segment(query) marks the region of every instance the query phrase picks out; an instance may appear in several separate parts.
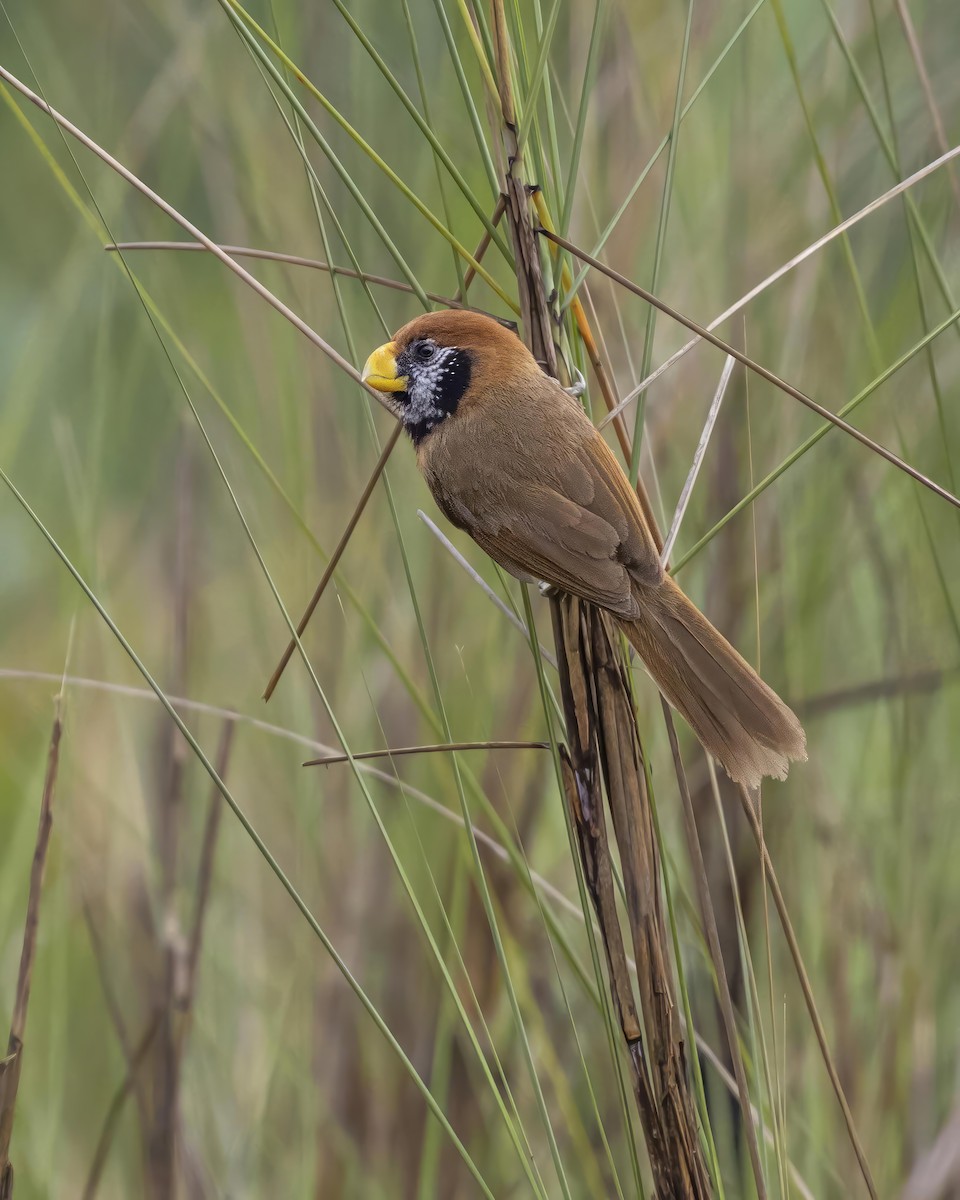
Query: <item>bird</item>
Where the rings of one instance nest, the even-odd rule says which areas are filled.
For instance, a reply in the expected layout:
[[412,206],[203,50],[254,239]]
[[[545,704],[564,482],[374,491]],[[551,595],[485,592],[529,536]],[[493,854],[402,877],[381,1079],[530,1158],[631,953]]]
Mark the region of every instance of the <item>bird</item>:
[[442,310],[417,316],[368,357],[361,379],[382,394],[413,442],[420,471],[441,512],[508,573],[525,582],[540,582],[602,608],[614,618],[662,693],[734,782],[754,789],[764,776],[785,779],[790,761],[807,759],[805,733],[795,714],[697,608],[661,564],[658,548],[635,492],[619,462],[578,401],[544,371],[516,333],[489,316],[467,310]]

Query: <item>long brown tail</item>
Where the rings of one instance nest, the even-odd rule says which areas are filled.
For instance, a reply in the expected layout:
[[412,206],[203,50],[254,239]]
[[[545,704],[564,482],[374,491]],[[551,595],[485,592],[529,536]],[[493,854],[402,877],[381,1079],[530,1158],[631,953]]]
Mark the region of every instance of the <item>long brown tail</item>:
[[754,788],[765,775],[785,779],[790,760],[806,760],[806,737],[796,716],[691,602],[668,575],[658,587],[637,585],[637,597],[643,613],[637,621],[621,622],[623,630],[667,700],[683,715],[703,745],[722,765],[733,780]]

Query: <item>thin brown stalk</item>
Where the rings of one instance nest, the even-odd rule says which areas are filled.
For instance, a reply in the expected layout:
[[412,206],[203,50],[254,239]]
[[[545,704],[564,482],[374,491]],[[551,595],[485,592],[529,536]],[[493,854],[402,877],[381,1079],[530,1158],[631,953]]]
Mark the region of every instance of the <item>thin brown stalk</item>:
[[[621,451],[628,463],[632,452],[631,441],[623,419],[616,413],[617,399],[612,380],[604,361],[580,297],[575,295],[571,304],[571,312],[583,345],[593,368],[609,417],[612,421]],[[653,531],[657,526],[654,512],[646,487],[638,476],[636,491],[649,526]],[[532,195],[540,224],[545,231],[552,232],[553,226],[548,209],[541,193],[537,191]],[[573,285],[568,266],[564,262],[561,266],[561,282],[566,289]]]
[[[101,934],[88,899],[84,897],[82,901],[82,909],[90,940],[93,956],[105,1003],[128,1073],[133,1059],[134,1049],[120,1002],[114,987],[113,976],[108,964]],[[133,1072],[131,1077],[142,1127],[146,1128],[149,1122],[149,1106],[145,1088],[139,1072]],[[65,676],[63,681],[73,686],[83,686],[86,681],[82,682],[75,677]],[[153,693],[144,690],[143,697],[155,698]]]
[[[895,0],[895,5],[924,95],[934,128],[937,143],[942,153],[946,153],[950,148],[941,114],[926,66],[922,50],[911,15],[905,0]],[[953,195],[959,211],[960,209],[960,184],[952,161],[948,167],[948,174]]]
[[843,1115],[849,1137],[860,1166],[863,1177],[872,1200],[877,1200],[877,1191],[829,1046],[787,907],[765,842],[759,816],[746,788],[742,786],[737,788],[741,805],[762,857],[765,876],[775,903],[808,1011],[820,1048],[824,1063]]
[[549,749],[549,743],[534,741],[466,741],[462,742],[400,747],[382,750],[355,753],[350,756],[343,754],[337,754],[305,761],[302,766],[327,766],[352,760],[357,761],[413,755],[476,750],[504,750]]
[[[562,759],[563,783],[588,887],[601,928],[612,997],[629,1055],[633,1090],[659,1198],[708,1200],[712,1193],[700,1145],[696,1116],[672,994],[671,944],[664,927],[659,886],[659,854],[646,787],[646,777],[622,647],[605,613],[566,594],[551,599],[568,748]],[[502,0],[493,0],[493,30],[503,122],[508,220],[512,236],[523,327],[528,348],[549,374],[558,376],[553,320],[547,301],[530,204],[538,205],[538,190],[524,185],[510,77],[510,49]],[[604,784],[622,861],[643,1018],[641,1025],[626,967],[603,808]]]
[[[422,510],[418,510],[418,516],[449,554],[477,585],[498,609],[525,638],[531,645],[530,634],[526,625],[517,615],[486,582],[432,519],[425,514]],[[557,664],[555,656],[540,643],[539,651],[544,660],[556,670]]]
[[[222,796],[216,787],[211,787],[196,879],[194,911],[187,952],[185,986],[180,1006],[184,1014],[189,1018],[195,999],[199,964],[204,930],[212,884],[213,868],[223,808]],[[220,779],[226,779],[236,726],[234,722],[226,720],[222,728],[215,763]],[[178,1051],[182,1057],[184,1039],[181,1035]],[[184,1021],[182,1028],[186,1031],[187,1025]]]
[[960,499],[890,451],[811,398],[704,327],[699,325],[648,291],[559,235],[541,227],[539,232],[661,311],[737,361],[829,422],[842,430],[870,450],[955,507],[960,508]]
[[39,823],[31,870],[21,955],[5,1059],[0,1062],[0,1197],[9,1200],[13,1192],[14,1172],[9,1157],[10,1144],[22,1061],[26,1021],[36,954],[42,886],[53,820],[53,802],[58,770],[62,725],[59,696],[56,701],[40,808]]
[[[322,754],[325,759],[333,758],[338,752],[326,743],[284,727],[222,707],[174,695],[167,696],[177,709],[219,718],[232,724],[241,724]],[[85,899],[83,907],[107,1004],[125,1055],[129,1061],[130,1042],[118,1000],[113,990],[100,933],[94,922],[89,904]],[[61,677],[70,687],[88,688],[114,695],[156,703],[158,698],[151,689],[68,675]],[[61,676],[53,673],[0,669],[0,678],[16,678],[59,683]],[[379,780],[398,787],[396,777],[373,768],[362,768]],[[430,806],[449,819],[459,823],[462,818],[434,800]],[[424,802],[430,798],[403,784],[404,792]],[[497,843],[490,842],[491,848],[497,850]],[[483,838],[481,831],[477,830],[478,840]],[[493,745],[485,742],[483,746]]]
[[82,1194],[82,1200],[94,1200],[115,1134],[117,1125],[128,1097],[135,1088],[138,1072],[149,1050],[159,1028],[162,1012],[157,1009],[133,1050],[124,1076],[108,1107]]
[[[188,751],[186,744],[173,727],[164,722],[166,778],[156,798],[156,850],[160,871],[159,918],[155,932],[160,969],[149,987],[157,993],[150,1004],[160,1015],[151,1050],[151,1117],[146,1138],[148,1187],[157,1200],[174,1195],[176,1187],[176,1134],[179,1118],[181,1063],[178,1051],[177,1000],[183,986],[185,954],[177,901],[177,893],[184,812],[184,785]],[[189,443],[184,436],[178,452],[175,483],[176,505],[175,543],[170,602],[173,615],[171,690],[176,694],[185,690],[190,648],[190,613],[195,581],[195,527],[193,508],[194,474]]]
[[[918,183],[960,156],[960,145],[951,149],[876,198],[850,217],[836,225],[755,285],[710,322],[706,328],[711,332],[738,313],[787,274],[806,261],[824,247],[898,196],[903,195]],[[600,423],[601,428],[614,417],[618,416],[659,378],[695,347],[702,340],[697,335],[682,346],[637,384],[616,406],[612,413]]]
[[931,694],[939,690],[946,682],[960,674],[960,666],[942,669],[931,669],[904,675],[870,681],[844,688],[816,694],[794,701],[791,705],[799,715],[819,716],[839,709],[906,695]]
[[297,641],[303,634],[346,548],[370,497],[402,432],[402,425],[398,422],[392,430],[343,532],[327,564],[320,581],[297,626],[297,638],[291,638],[263,693],[264,702],[269,701],[287,665],[296,649]]
[[[620,641],[605,612],[564,594],[551,602],[568,746],[562,756],[564,791],[579,842],[585,881],[594,906],[607,962],[610,992],[630,1058],[633,1087],[658,1198],[706,1200],[712,1193],[699,1141],[696,1111],[690,1090],[683,1037],[677,1017],[668,937],[662,910],[659,855],[642,754]],[[643,1021],[642,1026],[635,1003],[620,926],[610,847],[603,810],[604,783],[620,855]]]
[[[476,268],[471,262],[464,274],[462,289],[458,289],[454,301],[442,301],[452,307],[459,307],[466,296],[467,291],[476,274]],[[496,229],[505,211],[507,200],[506,195],[500,194],[491,219],[491,227]],[[492,240],[490,230],[485,230],[474,254],[475,262],[480,263]],[[432,295],[426,293],[432,299]]]
[[372,398],[393,415],[391,406],[381,393],[363,383],[358,371],[298,315],[176,209],[113,156],[4,67],[0,64],[0,78],[55,121],[61,129],[68,133],[98,157],[122,178],[196,239],[265,301],[291,323],[349,377],[365,389]]
[[740,1107],[745,1119],[743,1125],[755,1183],[759,1200],[765,1200],[766,1190],[754,1124],[750,1119],[751,1105],[733,1006],[721,950],[718,929],[697,827],[693,804],[681,758],[673,715],[666,700],[661,697],[670,747],[679,788],[684,826],[706,939],[713,963],[720,1009],[735,1076]]
[[[312,598],[297,627],[297,638],[302,635],[348,543],[356,525],[402,431],[402,426],[398,423],[392,432],[370,477]],[[296,639],[291,639],[263,694],[264,702],[269,701],[286,667],[296,648]],[[474,259],[479,265],[492,241],[488,233],[484,233],[474,255]],[[492,220],[493,228],[500,222],[506,205],[506,197],[501,195],[495,208]],[[475,268],[471,265],[465,274],[463,291],[464,295],[475,274]],[[448,301],[427,293],[430,298],[453,307],[464,307],[456,301]]]
[[[232,257],[256,259],[317,270],[408,294],[415,294],[413,287],[405,282],[388,277],[358,271],[322,260],[266,249],[219,243],[219,248]],[[207,246],[200,242],[191,242],[172,240],[146,240],[109,243],[103,246],[106,252],[152,251],[168,251],[209,252]],[[457,299],[443,296],[426,290],[425,295],[431,300],[446,307],[459,308],[467,307]]]

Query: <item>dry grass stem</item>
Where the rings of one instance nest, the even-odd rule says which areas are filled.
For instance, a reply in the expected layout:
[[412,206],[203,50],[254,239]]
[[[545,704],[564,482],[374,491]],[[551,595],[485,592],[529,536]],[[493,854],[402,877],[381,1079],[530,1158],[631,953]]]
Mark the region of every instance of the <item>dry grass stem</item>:
[[362,387],[379,404],[392,414],[392,410],[381,394],[363,382],[359,372],[297,314],[225,252],[210,238],[113,156],[0,64],[0,78],[55,121],[59,127],[77,140],[191,235],[315,345],[344,373]]
[[[673,987],[670,942],[662,913],[659,854],[638,733],[619,639],[605,613],[566,594],[551,601],[568,745],[563,757],[565,796],[578,836],[587,886],[595,909],[608,966],[610,990],[630,1059],[634,1091],[658,1198],[710,1198],[712,1191],[702,1152]],[[638,1016],[620,928],[612,868],[613,860],[604,817],[604,784],[620,854],[643,1022]]]
[[[746,306],[803,262],[896,197],[904,194],[919,182],[936,172],[942,166],[952,164],[960,155],[960,146],[956,146],[888,190],[810,244],[757,284],[710,322],[705,328],[712,332],[730,318],[743,310]],[[703,339],[698,335],[683,345],[634,387],[615,407],[600,426],[617,417],[655,381],[670,369]]]
[[[218,243],[219,248],[231,257],[240,258],[249,258],[312,269],[411,295],[415,294],[413,287],[407,283],[381,275],[362,272],[322,260],[266,249],[222,243]],[[139,240],[104,244],[104,250],[108,252],[159,251],[210,252],[204,243],[170,240]],[[463,308],[468,307],[458,299],[425,290],[425,295],[433,302],[452,308]]]
[[960,499],[890,451],[811,398],[704,327],[699,325],[648,291],[557,234],[542,229],[540,232],[625,288],[697,334],[702,339],[731,356],[762,378],[801,403],[940,497],[955,507],[960,509]]
[[[453,307],[462,306],[466,296],[466,292],[476,275],[476,267],[470,263],[464,273],[462,289],[458,289],[454,300],[446,303]],[[473,258],[476,263],[481,263],[492,240],[490,232],[485,231],[474,253]],[[502,218],[506,208],[507,199],[505,195],[500,194],[491,219],[491,227],[496,228]]]
[[32,862],[21,954],[6,1054],[0,1062],[0,1199],[9,1200],[13,1196],[14,1172],[9,1153],[22,1061],[26,1023],[36,954],[42,886],[53,820],[53,803],[58,771],[62,727],[59,696],[56,702],[40,808],[39,824]]
[[[319,601],[343,554],[371,494],[385,467],[402,431],[402,425],[398,422],[392,431],[370,476],[312,597],[297,626],[297,638],[302,636]],[[291,639],[263,694],[264,702],[269,701],[286,667],[296,648],[296,639]],[[490,234],[485,232],[474,255],[474,261],[480,264],[492,240]],[[492,224],[494,229],[501,219],[506,206],[506,197],[501,195],[493,212]],[[476,268],[471,264],[464,276],[463,296],[476,273]],[[427,292],[430,298],[455,307],[461,307],[458,301],[446,301]]]
[[[731,1055],[741,1111],[746,1119],[751,1110],[749,1091],[730,990],[722,955],[717,924],[692,801],[681,758],[673,714],[666,700],[660,697],[680,794],[684,827],[706,940],[714,968],[718,998],[727,1042]],[[753,1120],[745,1119],[744,1126],[752,1170],[759,1200],[765,1200],[766,1189]]]
[[[354,753],[349,756],[354,761],[361,761],[386,758],[390,759],[407,755],[416,755],[455,752],[475,750],[506,750],[549,749],[549,743],[532,741],[494,741],[469,741],[416,746],[410,746]],[[334,754],[329,756],[311,759],[304,762],[302,766],[326,766],[349,761],[347,754]]]
[[[418,516],[449,554],[511,623],[530,642],[530,633],[527,627],[517,615],[486,582],[479,573],[459,551],[448,537],[426,513],[418,509]],[[557,664],[555,656],[540,642],[539,651],[544,660],[556,670]]]
[[829,1077],[840,1106],[851,1143],[854,1149],[863,1177],[872,1200],[879,1200],[867,1159],[832,1056],[790,917],[763,835],[760,819],[749,792],[741,786],[737,788],[741,805],[762,858],[764,873],[776,906],[786,940],[798,977],[808,1011]]
[[673,549],[701,467],[707,446],[711,437],[735,362],[733,358],[728,355],[702,431],[687,478],[685,482],[666,538],[660,553],[661,566],[667,567],[670,555]]
[[[659,855],[626,665],[620,641],[603,612],[566,594],[550,598],[568,746],[563,763],[564,791],[578,837],[581,860],[600,927],[608,969],[610,990],[630,1059],[634,1094],[659,1198],[705,1199],[713,1194],[700,1144],[696,1113],[673,999],[671,944],[663,922],[659,883]],[[518,288],[528,348],[549,373],[557,377],[557,351],[530,207],[549,219],[539,189],[526,187],[522,178],[510,74],[510,56],[502,0],[493,0],[494,30],[507,165],[507,217],[515,250]],[[616,910],[611,857],[603,811],[604,784],[620,852],[641,1002],[642,1026],[636,1010]],[[645,511],[651,508],[643,488],[638,489]]]
[[402,426],[398,421],[393,428],[369,477],[335,548],[328,561],[323,574],[312,596],[297,625],[297,639],[291,638],[263,693],[263,701],[269,701],[285,669],[297,647],[297,641],[303,634],[329,582],[335,571],[375,487],[402,432]]
[[[952,241],[960,216],[960,28],[945,0],[706,5],[688,0],[663,13],[603,0],[419,0],[298,6],[218,0],[197,19],[178,5],[151,5],[148,25],[76,19],[67,2],[0,3],[0,142],[7,167],[0,331],[3,644],[0,648],[0,929],[10,1050],[0,1044],[0,1200],[71,1193],[83,1199],[206,1200],[225,1187],[253,1196],[662,1200],[944,1200],[960,1179],[957,1000],[951,941],[959,899],[955,729],[960,719],[960,413],[960,263]],[[362,389],[357,367],[394,330],[435,307],[484,314],[511,330],[590,419],[631,479],[663,570],[675,578],[807,726],[812,762],[757,794],[739,792],[657,694],[612,613],[515,579],[436,509],[393,397]],[[471,451],[486,468],[511,447],[509,418],[479,432]],[[472,358],[467,386],[476,397],[491,365]],[[573,511],[566,546],[595,540]],[[588,508],[589,480],[564,474]]]
[[[944,155],[949,154],[949,145],[940,108],[927,70],[919,40],[906,0],[894,0],[897,11],[921,85],[934,128],[937,144]],[[958,210],[960,212],[960,183],[952,160],[948,167],[951,190]]]

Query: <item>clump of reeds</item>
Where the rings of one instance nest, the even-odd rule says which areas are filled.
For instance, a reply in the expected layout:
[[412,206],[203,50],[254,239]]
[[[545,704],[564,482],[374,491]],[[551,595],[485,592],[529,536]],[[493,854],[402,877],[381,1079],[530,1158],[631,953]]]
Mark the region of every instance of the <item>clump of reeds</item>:
[[[949,913],[956,910],[951,684],[957,669],[954,359],[942,346],[960,325],[944,234],[957,227],[951,96],[923,55],[935,41],[949,72],[950,26],[933,2],[834,13],[829,3],[649,10],[634,4],[451,2],[260,8],[225,0],[194,23],[176,5],[144,10],[162,36],[117,35],[133,69],[106,73],[132,115],[126,140],[60,86],[117,48],[91,20],[60,63],[52,34],[34,80],[19,36],[0,50],[19,236],[37,261],[6,275],[30,300],[0,332],[2,479],[47,540],[8,559],[25,595],[5,590],[6,773],[30,776],[28,685],[47,685],[40,633],[73,617],[50,578],[65,563],[95,620],[81,622],[82,675],[65,683],[82,720],[67,761],[67,883],[43,909],[54,961],[71,963],[70,988],[35,987],[28,1039],[18,984],[9,1056],[0,1061],[0,1185],[21,1073],[11,1159],[40,1192],[80,1177],[85,1195],[204,1197],[238,1181],[254,1195],[391,1197],[818,1196],[884,1194],[931,1200],[955,1178]],[[757,641],[816,727],[814,761],[764,802],[729,788],[696,753],[684,763],[670,713],[633,682],[619,637],[596,609],[558,596],[551,600],[557,656],[538,644],[530,599],[410,520],[424,493],[394,429],[355,384],[369,342],[431,304],[476,304],[514,318],[543,367],[563,380],[583,370],[596,423],[609,423],[652,527],[682,481],[702,398],[717,390],[694,459],[705,467],[687,518],[690,475],[668,535],[698,531],[673,564],[738,636],[756,607]],[[145,242],[145,209],[115,209],[76,138],[190,240]],[[20,912],[33,834],[0,842],[0,913]],[[207,532],[193,594],[163,586],[192,527]],[[265,720],[259,691],[285,641],[292,667]],[[486,620],[489,594],[531,643],[532,663]],[[184,513],[183,439],[194,450],[198,501]],[[250,727],[228,787],[226,725]],[[47,186],[66,209],[30,239]],[[102,630],[123,666],[141,673],[144,689],[115,681]],[[322,572],[313,625],[290,621]],[[177,274],[173,313],[153,293],[165,269]],[[137,722],[144,698],[163,712],[164,734]],[[28,35],[58,1],[13,16]],[[753,507],[752,570],[730,550],[752,544],[740,514]],[[661,312],[694,338],[672,351]],[[75,896],[88,916],[77,947],[69,915]],[[20,362],[21,320],[43,332]],[[45,961],[34,919],[23,961]],[[450,587],[448,550],[474,574]],[[42,269],[59,245],[65,263],[50,287]],[[240,822],[234,839],[218,826],[224,800]],[[221,245],[238,227],[269,246]],[[47,1110],[60,1071],[64,1121]],[[714,348],[666,374],[698,341]],[[204,632],[184,650],[185,615]],[[82,1103],[68,1085],[87,1066]]]

